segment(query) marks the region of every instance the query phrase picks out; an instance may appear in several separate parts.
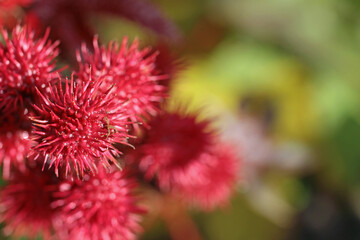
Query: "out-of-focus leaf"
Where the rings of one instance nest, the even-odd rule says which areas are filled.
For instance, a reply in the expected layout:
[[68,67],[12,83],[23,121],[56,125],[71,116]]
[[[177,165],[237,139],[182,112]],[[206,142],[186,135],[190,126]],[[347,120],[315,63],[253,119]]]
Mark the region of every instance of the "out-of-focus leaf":
[[316,78],[312,91],[313,98],[312,103],[317,114],[319,123],[318,127],[322,132],[326,134],[330,132],[336,131],[337,128],[341,126],[349,115],[355,117],[359,114],[360,104],[358,90],[351,87],[344,81],[342,81],[341,77],[328,71],[320,73]]
[[195,220],[197,220],[201,231],[203,233],[204,239],[211,240],[237,240],[241,239],[262,240],[281,239],[281,233],[279,228],[258,214],[254,212],[242,196],[239,195],[234,197],[230,206],[224,209],[220,209],[210,213],[199,213],[195,214]]
[[251,36],[263,42],[272,44],[280,47],[290,53],[298,56],[316,68],[320,67],[334,70],[338,72],[342,75],[343,81],[347,81],[353,87],[360,89],[360,84],[357,77],[360,74],[358,66],[360,59],[358,52],[360,48],[359,39],[359,24],[360,19],[356,4],[345,1],[330,0],[325,2],[320,0],[313,1],[309,0],[286,1],[280,0],[259,1],[247,0],[240,1],[232,0],[226,0],[222,1],[212,0],[210,2],[216,16],[215,19],[233,27],[246,36]]
[[332,141],[331,145],[333,149],[332,151],[338,156],[330,159],[329,163],[331,164],[331,170],[336,173],[344,183],[351,185],[356,185],[360,184],[360,145],[359,141],[360,137],[360,123],[355,119],[350,117],[343,121],[342,126],[333,134],[331,139]]
[[[237,111],[240,106],[241,101],[245,99],[254,99],[254,102],[265,103],[273,108],[274,114],[275,124],[273,128],[280,137],[291,137],[301,139],[307,139],[312,137],[316,132],[315,125],[316,121],[311,101],[311,86],[309,76],[304,66],[293,58],[284,54],[277,53],[273,48],[259,45],[252,42],[242,42],[230,40],[231,41],[224,41],[214,52],[208,60],[193,62],[184,74],[179,76],[178,81],[178,85],[174,84],[174,97],[178,93],[183,93],[181,98],[191,102],[194,98],[198,106],[211,105],[216,98],[218,105],[232,110]],[[263,112],[267,111],[266,106],[263,106]],[[210,109],[214,109],[213,105]]]

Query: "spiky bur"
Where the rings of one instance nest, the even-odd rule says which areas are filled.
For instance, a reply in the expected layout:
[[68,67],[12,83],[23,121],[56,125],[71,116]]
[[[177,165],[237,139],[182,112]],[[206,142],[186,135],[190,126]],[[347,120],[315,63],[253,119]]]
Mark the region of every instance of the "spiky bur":
[[10,38],[7,31],[3,29],[1,31],[4,43],[0,43],[0,111],[3,116],[12,112],[29,112],[23,108],[29,108],[35,100],[37,94],[35,88],[39,89],[42,93],[48,85],[58,74],[55,68],[54,58],[58,55],[57,42],[53,43],[48,40],[49,30],[46,31],[45,36],[38,39],[33,30],[26,26],[22,27],[18,25],[13,30]]
[[78,75],[81,79],[85,79],[89,78],[91,71],[94,76],[100,77],[104,77],[107,85],[114,85],[113,92],[117,94],[118,101],[128,101],[126,108],[127,113],[136,128],[138,122],[145,123],[144,119],[148,119],[159,111],[157,107],[158,103],[162,101],[165,96],[165,87],[159,84],[159,80],[167,79],[165,75],[160,76],[156,74],[155,63],[156,53],[152,54],[148,56],[150,49],[146,48],[139,51],[139,44],[136,39],[128,48],[127,38],[124,38],[120,47],[116,42],[111,42],[107,46],[99,46],[97,37],[95,37],[93,42],[94,52],[93,54],[83,44],[80,52],[77,53],[77,58],[79,65],[79,70]]
[[111,88],[104,92],[99,91],[103,82],[101,78],[92,79],[91,77],[75,83],[74,77],[72,76],[70,82],[66,77],[63,90],[61,79],[58,82],[58,86],[49,87],[49,93],[38,93],[42,100],[41,106],[34,105],[37,114],[31,118],[33,122],[33,131],[34,139],[38,144],[32,148],[31,155],[37,158],[40,156],[45,158],[44,163],[48,162],[50,167],[54,166],[56,175],[59,175],[59,168],[62,168],[66,177],[70,173],[71,177],[76,176],[81,178],[84,173],[89,171],[93,173],[97,172],[97,164],[102,163],[105,167],[109,167],[109,161],[117,165],[118,163],[116,158],[120,153],[112,144],[119,143],[127,144],[127,138],[129,137],[127,133],[128,116],[124,114],[122,109],[126,103],[115,101],[111,93]]
[[205,121],[198,123],[195,116],[181,116],[180,114],[172,113],[164,113],[151,121],[150,123],[151,129],[147,131],[147,136],[144,144],[139,146],[140,150],[144,156],[141,160],[140,164],[140,168],[146,172],[145,178],[150,179],[156,174],[161,188],[166,189],[171,188],[171,184],[177,179],[176,172],[186,166],[194,159],[195,159],[210,145],[213,138],[213,132],[209,131],[209,122]]
[[3,178],[8,179],[10,175],[11,167],[15,167],[19,170],[24,171],[25,169],[25,158],[30,151],[31,145],[31,141],[29,138],[29,131],[21,128],[16,124],[12,122],[2,122],[0,128],[0,164],[3,168]]
[[59,209],[59,213],[54,222],[56,232],[60,240],[65,239],[111,240],[112,239],[126,240],[135,239],[136,233],[142,230],[139,224],[140,214],[144,214],[144,209],[136,205],[136,198],[133,191],[136,186],[134,179],[128,178],[125,171],[115,171],[111,173],[107,173],[103,168],[95,176],[85,175],[84,181],[66,182],[61,184],[56,197],[59,199],[52,204],[55,209]]
[[232,188],[235,184],[238,171],[236,166],[238,160],[233,156],[230,148],[218,144],[215,132],[208,129],[210,122],[205,120],[197,122],[195,116],[182,116],[177,113],[164,114],[154,119],[151,123],[151,128],[143,145],[139,147],[140,155],[140,160],[139,167],[145,174],[145,178],[149,180],[156,176],[160,189],[171,192],[192,203],[196,203],[199,207],[206,209],[210,209],[225,202],[229,198]]
[[0,192],[0,219],[5,225],[3,231],[6,235],[17,236],[15,237],[25,236],[33,238],[41,234],[44,236],[44,239],[49,239],[51,232],[51,221],[54,211],[51,207],[51,203],[53,200],[53,195],[57,188],[58,180],[54,174],[47,171],[42,173],[41,165],[36,165],[32,166],[27,166],[26,171],[18,171],[16,170],[7,184]]
[[201,154],[193,163],[185,168],[180,176],[187,176],[176,179],[176,183],[172,190],[175,193],[181,197],[185,201],[197,207],[207,210],[211,210],[218,206],[222,206],[227,204],[235,188],[238,179],[239,165],[239,161],[237,158],[232,146],[223,143],[219,143],[212,146]]

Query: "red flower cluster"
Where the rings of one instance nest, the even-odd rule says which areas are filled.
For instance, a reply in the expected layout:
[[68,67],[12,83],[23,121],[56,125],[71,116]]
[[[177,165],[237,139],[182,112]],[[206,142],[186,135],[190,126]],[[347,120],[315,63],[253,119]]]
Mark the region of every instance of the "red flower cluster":
[[[33,237],[40,233],[49,238],[53,230],[62,239],[80,239],[82,235],[86,239],[133,239],[139,229],[138,220],[142,210],[136,206],[136,199],[132,192],[135,185],[134,180],[129,180],[124,172],[118,171],[108,175],[104,168],[112,169],[117,165],[120,152],[115,144],[127,144],[128,129],[132,124],[128,121],[133,118],[127,109],[128,102],[119,98],[113,90],[120,87],[107,81],[110,75],[97,76],[89,71],[89,76],[85,77],[72,76],[70,80],[63,78],[55,68],[54,59],[58,53],[57,44],[53,44],[45,37],[38,40],[29,28],[17,26],[10,36],[3,30],[5,44],[0,46],[0,109],[1,113],[0,146],[0,161],[3,165],[5,177],[9,178],[9,183],[1,190],[0,203],[1,209],[0,218],[6,225],[5,234],[25,235]],[[86,181],[75,181],[70,189],[64,190],[64,186],[71,183],[63,178],[69,175],[72,180],[74,175]],[[87,217],[86,221],[74,221],[81,212]],[[44,170],[46,168],[54,167],[56,175]],[[139,87],[136,82],[139,78],[131,77],[135,87]],[[120,56],[126,59],[128,54],[124,53]],[[71,208],[77,199],[76,209]],[[135,69],[139,61],[132,65]],[[38,166],[42,160],[43,168]],[[154,86],[158,83],[152,80]],[[58,228],[60,222],[62,227]]]
[[0,218],[6,225],[4,232],[8,235],[35,237],[41,233],[46,239],[50,239],[53,228],[59,239],[128,239],[135,239],[135,233],[142,230],[139,224],[140,216],[145,211],[136,205],[136,199],[133,193],[136,183],[133,179],[128,178],[124,171],[115,171],[109,174],[102,168],[96,176],[85,175],[83,181],[77,180],[73,182],[59,179],[51,172],[47,171],[43,172],[40,166],[35,164],[34,166],[29,165],[25,172],[15,171],[7,186],[0,193]]
[[115,239],[134,239],[141,229],[139,222],[143,209],[137,206],[134,191],[137,185],[126,168],[130,167],[125,153],[124,164],[119,164],[124,146],[129,146],[130,129],[139,129],[139,123],[145,124],[144,137],[136,148],[136,168],[142,169],[143,179],[150,180],[156,177],[161,192],[170,192],[203,209],[210,209],[227,202],[235,185],[239,165],[230,147],[218,142],[216,134],[210,127],[210,121],[197,121],[197,116],[183,116],[179,113],[168,114],[162,111],[160,106],[166,95],[166,86],[160,82],[167,78],[157,64],[157,53],[151,53],[150,48],[139,49],[139,43],[135,40],[129,47],[125,38],[120,46],[115,41],[106,46],[100,45],[96,36],[93,42],[94,53],[84,45],[77,54],[78,66],[69,79],[56,69],[55,58],[58,54],[57,42],[53,43],[47,40],[48,31],[43,38],[37,39],[34,31],[26,27],[17,26],[9,37],[7,32],[3,30],[4,44],[0,44],[0,159],[4,171],[3,175],[9,182],[0,192],[0,219],[6,224],[5,233],[34,237],[38,234],[43,234],[45,238],[51,238],[53,233],[61,240],[72,239],[108,240]]

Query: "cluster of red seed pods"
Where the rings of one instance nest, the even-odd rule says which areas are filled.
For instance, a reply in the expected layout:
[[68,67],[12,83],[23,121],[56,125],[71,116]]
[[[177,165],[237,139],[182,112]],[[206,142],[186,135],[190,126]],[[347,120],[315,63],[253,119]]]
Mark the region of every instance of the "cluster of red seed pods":
[[[238,162],[230,147],[218,141],[215,131],[210,129],[210,121],[198,121],[195,115],[184,115],[179,111],[169,114],[161,108],[167,94],[165,85],[160,82],[168,77],[158,69],[156,58],[158,53],[150,53],[150,48],[140,49],[137,40],[129,46],[126,37],[119,46],[115,41],[106,46],[99,44],[97,37],[93,38],[93,52],[84,45],[77,54],[78,65],[68,79],[56,66],[55,59],[58,55],[57,42],[53,43],[48,39],[48,31],[43,38],[37,38],[35,32],[27,27],[16,26],[10,37],[6,30],[2,31],[5,43],[0,45],[0,161],[4,170],[3,177],[7,179],[7,184],[0,192],[0,218],[5,224],[5,233],[33,237],[41,233],[46,239],[55,236],[60,239],[134,239],[141,228],[139,224],[140,215],[144,213],[144,209],[138,206],[134,190],[137,185],[130,169],[138,169],[137,173],[144,182],[156,180],[158,191],[172,194],[203,209],[211,209],[226,202],[236,182],[238,170]],[[135,149],[130,151],[131,139],[136,137],[140,129],[144,132],[134,145]],[[127,153],[121,153],[125,147]]]

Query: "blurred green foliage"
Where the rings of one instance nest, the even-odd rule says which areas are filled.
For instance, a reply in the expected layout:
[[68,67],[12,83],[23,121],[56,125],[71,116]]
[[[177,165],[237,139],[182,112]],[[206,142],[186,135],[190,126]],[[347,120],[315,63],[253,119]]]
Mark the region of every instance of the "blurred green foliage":
[[[358,201],[348,201],[354,193],[359,191],[360,177],[360,99],[359,95],[360,85],[360,6],[358,1],[322,0],[297,0],[293,1],[277,0],[238,0],[174,1],[170,4],[165,1],[158,0],[159,4],[181,25],[186,35],[186,45],[183,49],[190,65],[178,78],[174,86],[173,97],[180,99],[190,99],[190,106],[194,109],[203,108],[208,115],[221,117],[230,111],[241,119],[244,113],[238,114],[241,103],[250,99],[256,111],[255,118],[261,121],[268,106],[272,107],[274,119],[267,134],[275,145],[295,141],[306,148],[311,152],[310,167],[295,172],[277,169],[269,163],[266,170],[259,170],[258,181],[291,206],[292,222],[296,222],[318,191],[325,191],[337,194],[348,204],[350,209],[359,209]],[[265,220],[258,216],[258,212],[251,210],[254,206],[248,203],[249,199],[237,196],[232,203],[232,209],[195,217],[206,239],[279,239],[293,226],[291,221],[284,227]],[[310,175],[314,176],[310,182],[303,181]],[[178,7],[188,11],[175,13]],[[245,190],[240,196],[248,196]]]

